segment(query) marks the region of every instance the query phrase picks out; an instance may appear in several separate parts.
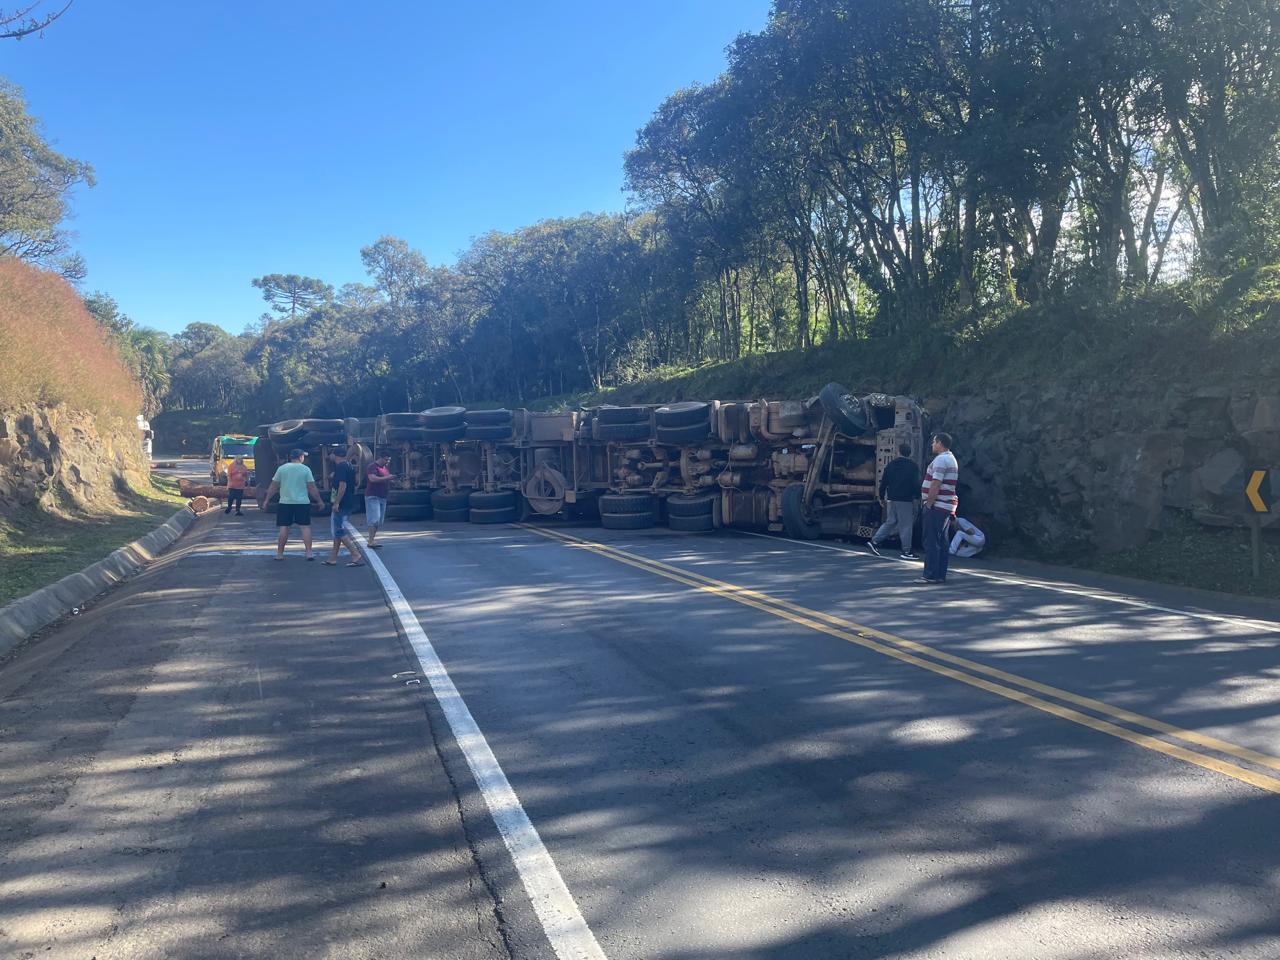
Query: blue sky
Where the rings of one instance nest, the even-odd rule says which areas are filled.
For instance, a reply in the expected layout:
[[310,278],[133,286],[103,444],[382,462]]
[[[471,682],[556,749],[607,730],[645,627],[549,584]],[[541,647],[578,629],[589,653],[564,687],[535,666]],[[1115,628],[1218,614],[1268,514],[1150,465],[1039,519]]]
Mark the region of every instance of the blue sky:
[[43,37],[0,46],[0,74],[19,84],[58,150],[94,165],[99,185],[76,193],[72,228],[90,271],[83,288],[110,292],[137,322],[173,332],[191,321],[215,322],[237,333],[265,309],[249,279],[270,272],[298,272],[336,284],[364,279],[358,249],[385,234],[401,236],[436,264],[451,263],[475,234],[588,211],[623,209],[622,154],[665,95],[691,82],[712,80],[724,67],[724,48],[740,33],[764,27],[769,0],[535,0],[483,3],[214,2],[210,0],[79,0]]

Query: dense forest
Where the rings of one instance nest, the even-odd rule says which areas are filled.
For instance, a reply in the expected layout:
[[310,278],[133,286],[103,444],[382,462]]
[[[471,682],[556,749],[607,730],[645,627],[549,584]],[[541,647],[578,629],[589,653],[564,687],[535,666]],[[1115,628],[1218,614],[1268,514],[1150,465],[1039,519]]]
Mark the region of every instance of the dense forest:
[[[431,265],[404,241],[384,236],[361,251],[369,281],[336,288],[318,277],[265,271],[306,264],[268,265],[254,283],[269,309],[240,336],[200,322],[172,337],[136,327],[102,292],[85,297],[89,309],[112,334],[145,388],[148,408],[227,410],[254,422],[288,414],[358,415],[458,401],[520,402],[625,382],[654,369],[841,342],[892,338],[941,352],[960,339],[981,338],[1013,316],[1048,304],[1113,305],[1254,270],[1277,260],[1280,1],[1265,0],[776,0],[766,30],[737,38],[715,83],[678,90],[660,104],[624,159],[629,210],[543,221],[513,232],[480,235],[451,265]],[[0,251],[83,273],[55,229],[61,210],[25,217],[9,198],[23,166],[6,147],[0,155]],[[54,172],[48,204],[92,172],[47,149],[25,164]],[[25,119],[17,91],[2,89],[0,106]]]

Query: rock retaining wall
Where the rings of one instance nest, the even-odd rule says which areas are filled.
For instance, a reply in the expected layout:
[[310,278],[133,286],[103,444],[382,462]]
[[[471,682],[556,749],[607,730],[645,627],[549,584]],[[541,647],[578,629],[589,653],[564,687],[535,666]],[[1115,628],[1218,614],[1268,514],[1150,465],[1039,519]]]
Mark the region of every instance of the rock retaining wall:
[[[1246,521],[1244,488],[1252,469],[1273,469],[1280,475],[1280,382],[1258,381],[1230,386],[1069,383],[1029,384],[1021,388],[995,388],[981,394],[927,400],[936,427],[953,432],[962,468],[962,509],[1002,537],[1019,539],[1050,555],[1117,550],[1141,545],[1177,511],[1210,526],[1242,526]],[[1263,523],[1276,527],[1280,511],[1272,510]],[[1274,479],[1276,494],[1280,503],[1280,479]]]
[[89,415],[57,406],[40,406],[26,411],[0,411],[0,511],[37,507],[54,512],[67,504],[87,510],[108,508],[132,481],[135,486],[144,486],[149,465],[144,462],[135,424],[101,423]]

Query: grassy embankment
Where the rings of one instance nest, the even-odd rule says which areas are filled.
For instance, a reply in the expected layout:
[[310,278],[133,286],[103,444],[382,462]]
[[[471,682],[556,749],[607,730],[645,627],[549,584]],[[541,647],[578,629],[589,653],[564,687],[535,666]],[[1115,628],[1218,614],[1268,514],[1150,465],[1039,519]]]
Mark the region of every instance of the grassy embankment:
[[[5,375],[0,380],[0,411],[23,412],[46,404],[92,416],[101,433],[136,434],[133,418],[141,406],[141,394],[112,344],[83,306],[77,294],[61,279],[13,259],[0,259],[0,356],[5,358]],[[183,503],[172,483],[123,480],[114,496],[97,499],[92,510],[76,506],[69,497],[55,495],[45,508],[23,507],[0,499],[0,605],[78,570],[154,529]]]
[[[855,389],[877,389],[941,398],[1008,386],[1082,378],[1098,383],[1148,381],[1156,403],[1169,380],[1229,384],[1236,375],[1259,374],[1259,362],[1280,356],[1280,266],[1217,284],[1173,287],[1105,309],[1083,304],[1046,311],[1027,310],[996,324],[951,338],[927,335],[916,341],[882,339],[761,355],[694,367],[659,369],[643,379],[599,391],[549,398],[534,405],[545,410],[600,404],[651,403],[698,398],[745,399],[811,396],[827,382],[841,382]],[[1280,531],[1264,534],[1262,577],[1253,579],[1248,530],[1210,528],[1176,516],[1147,545],[1120,553],[1065,557],[1041,553],[1030,558],[1165,583],[1280,599]],[[992,556],[1018,556],[1008,545],[996,544]]]
[[93,512],[77,511],[69,508],[56,513],[33,509],[0,514],[0,605],[6,604],[104,558],[116,549],[149,533],[166,520],[186,501],[178,496],[176,484],[166,479],[155,478],[150,488],[119,495],[113,509]]

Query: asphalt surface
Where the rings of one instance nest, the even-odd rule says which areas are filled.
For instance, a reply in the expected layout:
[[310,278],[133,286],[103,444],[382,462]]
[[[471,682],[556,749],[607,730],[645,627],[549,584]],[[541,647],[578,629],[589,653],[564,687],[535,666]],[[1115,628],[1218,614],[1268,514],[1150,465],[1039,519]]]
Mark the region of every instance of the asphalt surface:
[[148,571],[0,662],[0,957],[116,958],[420,958],[480,960],[507,956],[494,907],[460,822],[456,795],[436,753],[420,690],[393,676],[413,667],[370,571],[303,562],[298,545],[283,564],[272,561],[274,528],[253,509],[243,517],[204,517],[179,545]]
[[[1273,828],[1280,810],[1280,623],[1238,618],[1258,608],[1199,598],[1196,612],[1177,612],[1167,594],[1112,596],[1092,586],[1044,585],[976,568],[939,588],[912,585],[919,568],[832,546],[729,533],[622,532],[558,523],[493,528],[429,523],[393,524],[379,554],[458,689],[604,954],[612,960],[821,960],[832,958],[1079,960],[1280,956],[1280,846]],[[547,957],[552,955],[449,725],[428,690],[394,675],[422,668],[399,635],[371,572],[268,559],[262,519],[241,527],[219,517],[145,575],[0,665],[0,955],[85,957]]]
[[[382,554],[460,690],[609,958],[718,959],[1280,957],[1278,770],[1240,757],[1277,751],[1277,625],[1171,613],[1119,599],[956,573],[945,588],[913,586],[918,569],[854,552],[729,533],[714,536],[545,526],[623,552],[612,556],[522,529],[420,524],[389,531]],[[1037,694],[1064,717],[806,626],[805,608],[1067,693],[1098,699],[1101,711]],[[1125,711],[1229,742],[1229,754],[1117,720]],[[760,610],[705,582],[679,583],[681,570],[790,604]],[[927,662],[990,682],[992,677],[929,658]],[[1189,760],[1157,751],[1164,742],[1186,750]]]

